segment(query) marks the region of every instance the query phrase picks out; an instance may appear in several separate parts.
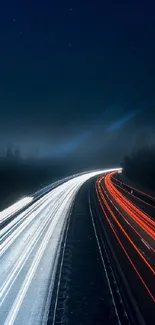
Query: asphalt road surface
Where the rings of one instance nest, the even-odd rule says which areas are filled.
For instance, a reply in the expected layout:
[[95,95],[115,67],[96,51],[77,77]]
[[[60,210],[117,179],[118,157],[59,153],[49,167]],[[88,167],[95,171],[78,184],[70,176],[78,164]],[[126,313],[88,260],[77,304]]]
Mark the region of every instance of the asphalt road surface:
[[112,246],[113,254],[116,258],[120,268],[127,281],[128,287],[134,300],[133,307],[137,307],[145,323],[150,325],[155,323],[155,220],[152,213],[155,212],[155,199],[147,194],[129,186],[128,184],[124,184],[122,180],[117,178],[114,172],[111,172],[104,176],[99,177],[96,183],[96,191],[102,212],[103,216],[101,223],[108,236],[108,239]]
[[21,210],[26,203],[30,203],[31,198],[26,198],[29,200],[16,205],[0,213],[1,226],[0,235],[1,244],[0,251],[0,324],[10,325],[13,324],[42,324],[47,322],[49,301],[51,300],[51,297],[58,260],[61,248],[61,244],[66,226],[71,207],[78,192],[83,183],[93,176],[101,173],[101,171],[89,173],[74,178],[60,185],[41,197],[28,207],[18,214],[18,209]]
[[155,199],[146,193],[125,184],[116,172],[117,171],[101,171],[79,175],[59,183],[54,188],[50,186],[19,202],[0,213],[1,224],[0,235],[0,324],[5,325],[17,324],[35,325],[39,324],[98,325],[102,324],[113,325],[155,325],[155,319],[155,221],[154,217]]

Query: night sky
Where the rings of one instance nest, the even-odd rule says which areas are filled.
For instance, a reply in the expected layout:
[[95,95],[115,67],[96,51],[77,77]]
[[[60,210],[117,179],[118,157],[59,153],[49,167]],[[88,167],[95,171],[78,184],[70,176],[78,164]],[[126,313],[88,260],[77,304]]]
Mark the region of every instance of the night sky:
[[0,126],[0,154],[3,155],[7,146],[19,146],[23,156],[35,155],[39,157],[54,158],[61,160],[68,158],[74,163],[87,165],[91,160],[95,167],[101,164],[118,164],[123,155],[144,143],[155,141],[155,23],[154,15],[155,9],[154,1],[139,1],[69,0],[35,0],[1,0],[0,5],[0,107],[1,111]]

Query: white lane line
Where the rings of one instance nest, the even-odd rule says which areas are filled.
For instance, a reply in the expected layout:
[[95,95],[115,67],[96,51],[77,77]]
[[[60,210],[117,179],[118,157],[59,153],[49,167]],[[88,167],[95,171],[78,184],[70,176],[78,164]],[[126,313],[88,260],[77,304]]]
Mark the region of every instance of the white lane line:
[[141,240],[148,249],[150,250],[150,248],[146,242],[144,242],[146,241],[141,238]]
[[[36,279],[38,273],[37,269],[46,250],[50,239],[55,241],[55,236],[58,236],[54,230],[57,224],[60,221],[59,237],[57,239],[59,242],[60,238],[60,234],[62,230],[62,217],[64,223],[71,200],[74,198],[82,184],[90,178],[106,171],[99,171],[97,172],[89,173],[75,178],[62,185],[54,191],[52,191],[52,196],[51,209],[56,206],[57,200],[61,198],[60,203],[58,210],[54,212],[53,220],[55,220],[55,224],[52,229],[52,221],[45,234],[41,237],[42,241],[36,248],[37,251],[30,264],[25,265],[28,267],[21,273],[23,280],[19,279],[17,278],[14,284],[14,289],[8,291],[8,296],[3,307],[3,314],[5,325],[11,325],[15,324],[18,313],[22,308],[25,308],[26,301],[27,295],[31,302],[31,295],[29,298],[29,292],[27,293],[31,283],[31,289],[33,282],[33,278]],[[22,236],[18,237],[18,241],[10,243],[10,247],[15,248],[18,243],[22,242]],[[33,219],[36,209],[34,209],[29,216],[29,218],[32,219],[32,224],[36,222],[35,218]],[[11,251],[6,253],[6,271],[7,269],[9,260]],[[52,269],[49,275],[49,272],[45,273],[47,279],[45,285],[53,273]],[[46,211],[47,205],[47,200],[45,207],[44,204],[46,202],[42,202],[42,213]],[[31,230],[24,225],[23,233],[26,234]],[[22,251],[20,257],[18,257],[18,261],[22,262],[22,254],[25,251]],[[54,250],[53,254],[57,254],[57,250],[58,246],[56,246]],[[16,238],[17,232],[16,234],[17,228],[13,232],[13,234]],[[42,300],[42,306],[44,305],[45,297],[43,302]],[[37,221],[38,219],[38,209],[37,211]],[[37,308],[35,310],[35,314],[38,311]],[[47,195],[49,195],[51,200],[51,193]],[[14,260],[15,264],[17,261],[15,258]],[[8,279],[8,273],[7,276],[5,280]],[[16,268],[17,272],[20,269]],[[29,227],[30,220],[29,221],[28,225]],[[33,290],[33,296],[35,291]],[[14,271],[14,276],[16,273]],[[19,285],[21,287],[18,289]],[[55,195],[55,199],[53,199]],[[24,224],[22,223],[20,226]],[[27,212],[26,215],[27,218]]]
[[95,225],[92,211],[90,201],[90,194],[89,197],[89,206],[92,222],[95,234],[95,235],[97,242],[97,243],[99,250],[100,255],[104,269],[108,284],[110,292],[112,299],[113,304],[117,318],[118,322],[119,325],[121,325],[121,323],[118,313],[113,294],[110,282],[107,271],[106,267],[102,253],[102,252],[99,241]]
[[125,217],[124,219],[129,226],[130,224]]

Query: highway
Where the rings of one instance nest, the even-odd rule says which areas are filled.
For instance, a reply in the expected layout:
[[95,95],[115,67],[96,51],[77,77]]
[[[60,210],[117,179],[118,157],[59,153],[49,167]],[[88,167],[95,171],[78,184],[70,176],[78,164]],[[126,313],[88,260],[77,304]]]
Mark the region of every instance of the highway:
[[120,173],[122,169],[111,169],[74,175],[52,184],[21,200],[0,212],[0,324],[5,325],[22,324],[27,325],[50,324],[99,325],[104,323],[110,325],[155,325],[155,216],[155,198],[148,194],[124,182]]
[[96,192],[98,201],[102,212],[100,215],[100,225],[108,237],[110,243],[112,254],[115,258],[121,274],[125,278],[128,289],[133,298],[133,308],[137,308],[138,312],[144,323],[150,325],[155,323],[155,216],[155,198],[123,182],[114,171],[99,177],[96,183]]
[[89,179],[105,172],[104,170],[85,174],[73,178],[67,181],[51,190],[45,191],[39,195],[37,199],[32,196],[18,202],[0,213],[1,228],[0,233],[1,242],[0,251],[0,324],[10,325],[13,324],[47,324],[49,306],[50,304],[60,250],[61,244],[69,215],[74,201],[81,186]]

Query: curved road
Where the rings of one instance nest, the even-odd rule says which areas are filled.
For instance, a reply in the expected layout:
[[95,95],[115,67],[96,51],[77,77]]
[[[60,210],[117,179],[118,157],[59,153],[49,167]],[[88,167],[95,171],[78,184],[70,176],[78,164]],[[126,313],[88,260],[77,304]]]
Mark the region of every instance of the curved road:
[[119,179],[114,171],[104,176],[99,177],[96,183],[96,190],[103,216],[103,223],[113,248],[113,251],[125,276],[136,303],[141,313],[146,324],[155,324],[155,216],[155,198],[126,184],[120,178]]
[[[126,324],[143,325],[154,325],[155,321],[155,215],[155,198],[125,183],[120,175],[114,169],[76,175],[69,179],[65,179],[37,192],[32,196],[23,199],[0,213],[0,260],[0,324],[10,325],[23,324],[27,325],[50,324],[73,324],[93,324],[93,317],[99,318],[98,325],[109,319],[108,324],[122,325]],[[96,182],[92,181],[82,192],[81,186],[91,177],[98,177]],[[80,304],[78,296],[85,300],[80,311]],[[94,297],[88,293],[94,289]],[[101,310],[99,315],[96,311]]]
[[[1,228],[0,235],[1,240],[0,253],[1,260],[0,265],[0,323],[5,325],[18,324],[43,324],[43,320],[47,319],[49,300],[51,297],[52,283],[54,284],[54,279],[56,271],[57,263],[60,251],[60,247],[69,213],[78,191],[82,184],[90,178],[106,171],[98,171],[96,172],[88,173],[74,178],[60,185],[49,192],[43,195],[33,202],[33,198],[27,198],[19,203],[0,213]],[[31,202],[31,204],[20,213],[20,209]],[[5,220],[5,226],[2,225]]]

